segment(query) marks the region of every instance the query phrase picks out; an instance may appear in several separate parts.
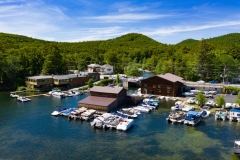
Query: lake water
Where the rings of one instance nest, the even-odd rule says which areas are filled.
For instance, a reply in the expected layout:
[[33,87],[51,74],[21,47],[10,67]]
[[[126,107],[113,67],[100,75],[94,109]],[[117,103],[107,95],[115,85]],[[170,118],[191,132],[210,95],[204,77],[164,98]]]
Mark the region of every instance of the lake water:
[[57,108],[54,106],[73,107],[77,107],[77,102],[87,96],[87,94],[76,97],[71,97],[63,99],[59,99],[54,97],[35,97],[29,102],[23,103],[9,97],[9,93],[3,92],[0,95],[0,159],[92,159],[119,159],[124,160],[131,159],[162,159],[170,160],[174,159],[178,160],[193,159],[231,159],[235,157],[231,152],[234,140],[240,138],[240,123],[232,122],[215,121],[213,115],[206,119],[202,120],[199,124],[194,127],[186,126],[182,124],[174,125],[166,122],[166,118],[173,103],[172,101],[161,101],[160,107],[151,114],[142,114],[135,120],[132,128],[126,132],[114,130],[104,130],[91,128],[90,123],[85,121],[70,121],[64,117],[55,117],[50,114]]

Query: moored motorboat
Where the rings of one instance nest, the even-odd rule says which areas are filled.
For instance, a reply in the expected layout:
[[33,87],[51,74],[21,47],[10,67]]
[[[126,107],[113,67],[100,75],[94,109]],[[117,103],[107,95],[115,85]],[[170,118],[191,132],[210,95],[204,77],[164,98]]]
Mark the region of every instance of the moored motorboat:
[[240,109],[231,109],[229,113],[229,121],[235,121],[240,122]]
[[62,92],[54,92],[53,94],[52,92],[52,96],[59,98],[65,98],[67,96]]
[[180,123],[184,122],[184,121],[186,117],[186,113],[182,111],[178,111],[174,112],[170,112],[169,116],[166,118],[167,121],[173,123]]
[[19,96],[19,94],[18,96],[16,92],[11,92],[10,95],[10,97],[14,98],[18,98]]
[[186,112],[195,110],[196,109],[192,106],[185,105],[182,109],[182,111],[185,111]]
[[187,115],[184,121],[184,124],[194,126],[200,122],[201,118],[200,114],[198,112],[194,111],[189,111],[188,110]]
[[121,110],[116,112],[124,115],[128,117],[129,118],[137,118],[137,114],[127,111]]
[[138,115],[142,113],[138,110],[133,108],[122,108],[123,111],[127,111]]
[[151,110],[148,108],[141,106],[135,106],[137,107],[132,107],[137,110],[138,110],[142,113],[149,113]]
[[95,114],[96,110],[90,109],[86,111],[81,114],[81,119],[86,121],[92,119],[94,116],[94,112]]
[[124,119],[120,119],[119,122],[119,123],[116,128],[117,130],[126,131],[133,125],[134,120],[133,119],[129,119],[123,118]]
[[232,151],[233,153],[238,155],[239,157],[240,155],[240,140],[235,140],[234,143],[234,148],[233,146]]
[[31,100],[31,99],[21,96],[20,96],[16,99],[22,102],[26,102]]
[[211,113],[210,110],[205,109],[201,111],[200,114],[202,118],[205,118],[209,117],[210,113]]
[[215,115],[215,120],[223,120],[223,121],[227,120],[228,116],[228,112],[225,110],[216,110]]

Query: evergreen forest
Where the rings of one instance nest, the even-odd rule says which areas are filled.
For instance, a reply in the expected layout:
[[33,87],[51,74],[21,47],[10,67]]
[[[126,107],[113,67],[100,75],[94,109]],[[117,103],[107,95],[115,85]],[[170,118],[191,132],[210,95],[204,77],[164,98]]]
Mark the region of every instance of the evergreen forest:
[[240,33],[233,33],[212,38],[199,40],[187,39],[177,44],[164,44],[156,41],[144,35],[136,33],[127,34],[113,39],[97,41],[76,42],[72,43],[66,42],[57,42],[41,40],[19,35],[0,33],[0,90],[13,90],[20,86],[25,85],[25,77],[39,75],[68,74],[68,70],[73,70],[86,71],[88,65],[94,63],[102,65],[107,64],[113,65],[115,73],[124,73],[130,76],[138,75],[133,70],[139,68],[155,72],[156,74],[167,73],[167,72],[175,74],[184,78],[185,80],[196,81],[201,79],[205,81],[216,80],[220,82],[230,79],[234,77],[239,77],[240,73]]

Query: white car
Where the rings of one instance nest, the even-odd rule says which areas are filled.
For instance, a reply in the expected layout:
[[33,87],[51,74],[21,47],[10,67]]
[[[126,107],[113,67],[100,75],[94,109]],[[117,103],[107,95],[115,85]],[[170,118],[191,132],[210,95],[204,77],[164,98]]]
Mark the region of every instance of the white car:
[[204,84],[206,82],[202,80],[200,80],[196,82],[199,83]]
[[208,93],[205,93],[205,96],[208,98],[213,98],[213,95]]

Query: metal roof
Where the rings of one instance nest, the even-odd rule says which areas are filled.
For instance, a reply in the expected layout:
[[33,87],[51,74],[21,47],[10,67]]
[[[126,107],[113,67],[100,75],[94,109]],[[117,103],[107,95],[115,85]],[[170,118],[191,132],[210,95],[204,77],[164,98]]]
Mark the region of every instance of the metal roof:
[[51,76],[30,76],[32,77],[28,77],[26,78],[35,79],[49,79],[53,77]]
[[101,106],[106,106],[106,107],[112,103],[117,99],[115,98],[111,98],[101,97],[93,96],[89,96],[84,99],[78,102],[79,103],[83,104],[87,104]]
[[91,93],[91,91],[94,92],[108,93],[112,93],[117,94],[125,88],[121,87],[112,87],[104,86],[106,87],[99,86],[95,86],[91,88],[90,91]]
[[167,73],[158,75],[157,76],[172,82],[177,82],[177,81],[182,83],[186,83],[185,82],[182,77],[180,77],[170,73]]

